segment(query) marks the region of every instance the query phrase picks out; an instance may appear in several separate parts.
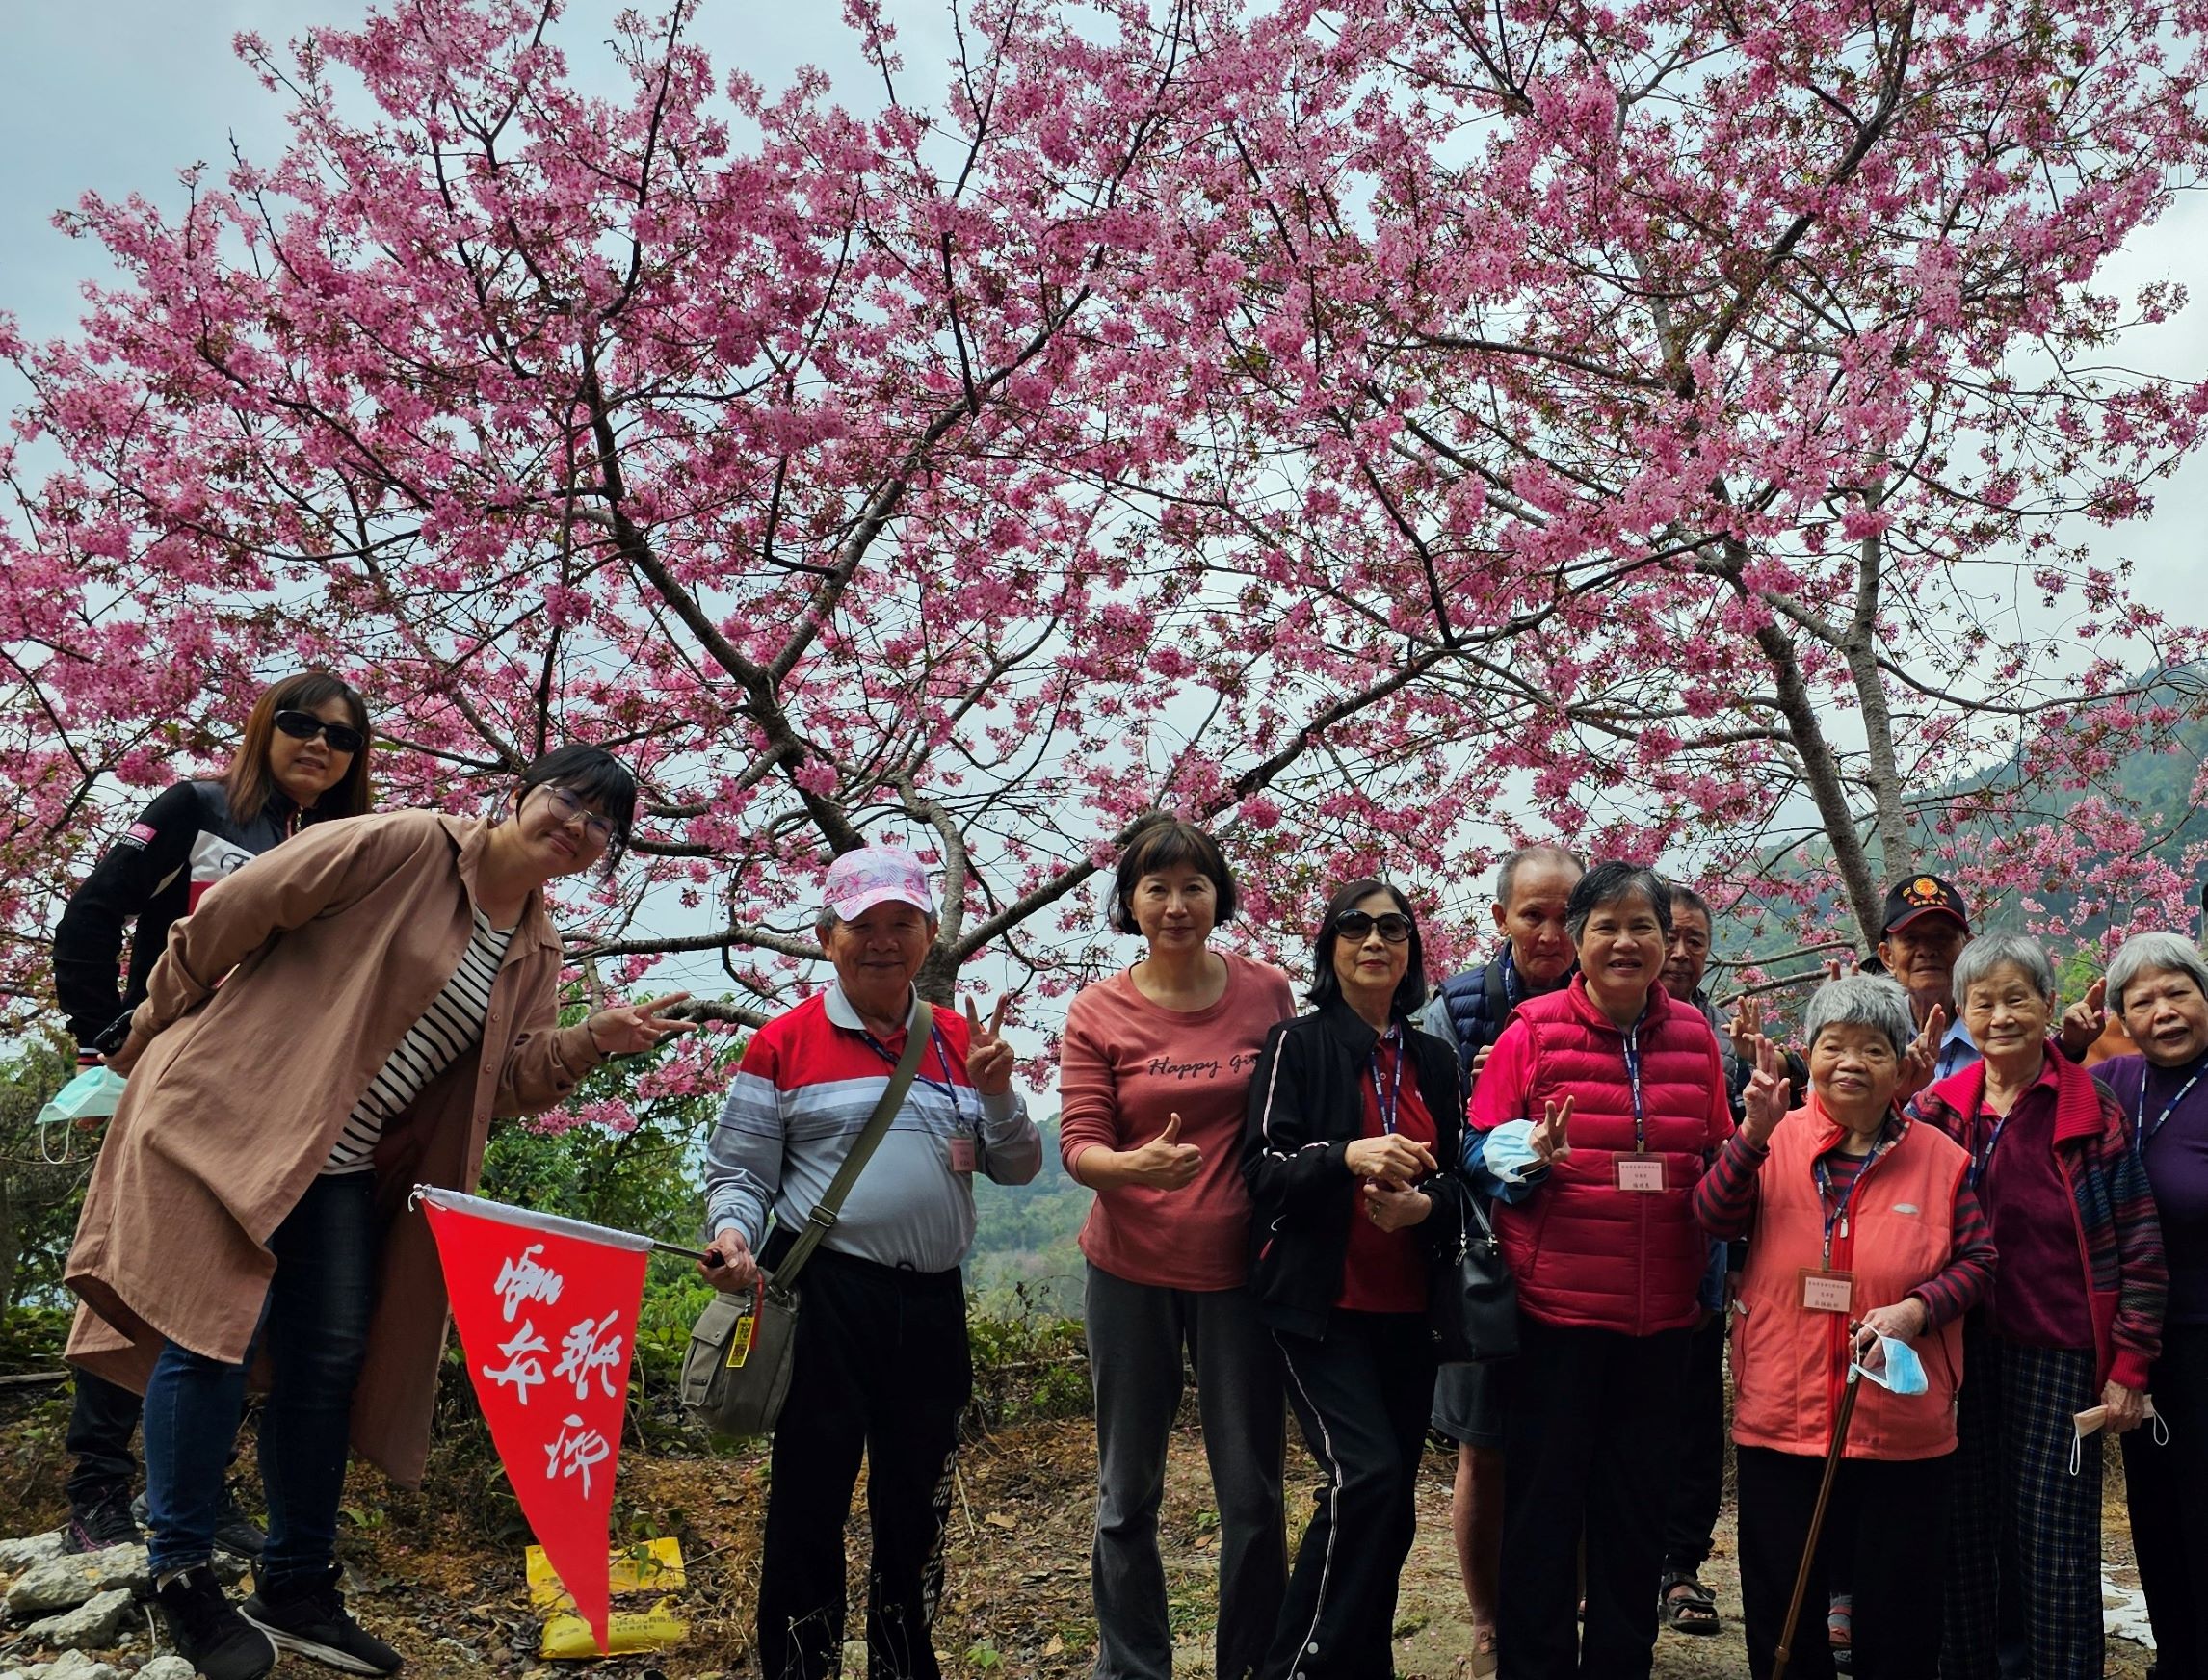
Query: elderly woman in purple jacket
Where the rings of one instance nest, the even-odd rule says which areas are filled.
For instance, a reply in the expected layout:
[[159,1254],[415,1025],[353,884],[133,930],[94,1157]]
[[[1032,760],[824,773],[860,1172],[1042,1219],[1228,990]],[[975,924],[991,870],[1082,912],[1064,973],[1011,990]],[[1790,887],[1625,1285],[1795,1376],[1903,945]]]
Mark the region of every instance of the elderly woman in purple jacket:
[[2159,1217],[2169,1281],[2160,1350],[2146,1381],[2156,1420],[2122,1436],[2133,1540],[2155,1638],[2159,1680],[2195,1680],[2208,1670],[2208,963],[2191,942],[2169,932],[2135,935],[2121,947],[2106,971],[2106,999],[2140,1050],[2103,1062],[2092,1072],[2129,1115]]

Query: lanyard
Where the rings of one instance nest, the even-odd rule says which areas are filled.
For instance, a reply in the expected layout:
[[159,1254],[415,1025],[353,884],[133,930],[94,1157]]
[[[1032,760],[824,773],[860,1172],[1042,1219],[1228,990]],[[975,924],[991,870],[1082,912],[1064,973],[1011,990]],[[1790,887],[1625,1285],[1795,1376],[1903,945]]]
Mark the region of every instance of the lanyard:
[[[2013,1116],[2016,1104],[2012,1104],[2009,1115],[1993,1116],[1982,1153],[1977,1145],[1981,1118],[1985,1113],[1982,1091],[1973,1111],[1971,1123],[1972,1152],[1968,1175],[1969,1186],[1975,1192],[1980,1188],[2010,1118]],[[2020,1104],[2025,1098],[2021,1092],[2016,1100]]]
[[[1401,1026],[1397,1025],[1376,1041],[1368,1062],[1368,1072],[1372,1082],[1383,1134],[1391,1136],[1396,1133],[1404,1053]],[[1379,1068],[1380,1052],[1384,1046],[1392,1046],[1395,1052],[1389,1085],[1383,1093]]]
[[1635,1122],[1636,1152],[1644,1153],[1646,1149],[1644,1106],[1637,1039],[1638,1024],[1624,1035],[1623,1048]]
[[1823,1263],[1829,1270],[1835,1225],[1845,1236],[1848,1210],[1863,1180],[1895,1141],[1891,1136],[1881,1138],[1865,1158],[1852,1180],[1836,1195],[1832,1189],[1829,1169],[1823,1156],[1813,1163],[1813,1171],[1820,1194],[1824,1220]]
[[[956,1084],[951,1077],[951,1064],[939,1026],[931,1025],[931,1042],[944,1076],[941,1081],[931,1079],[922,1070],[914,1075],[919,1083],[944,1095],[952,1107],[954,1127],[964,1124]],[[900,1059],[862,1026],[860,1032],[865,1043],[893,1070]]]
[[2147,1090],[2153,1064],[2144,1063],[2142,1057],[2142,1070],[2135,1134],[2135,1151],[2142,1161],[2148,1141],[2161,1130],[2176,1108],[2184,1099],[2208,1068],[2196,1069],[2163,1109],[2151,1127],[2146,1124]]
[[1514,958],[1506,947],[1502,964],[1502,981],[1507,1002],[1513,1010],[1523,999],[1522,987],[1515,968]]

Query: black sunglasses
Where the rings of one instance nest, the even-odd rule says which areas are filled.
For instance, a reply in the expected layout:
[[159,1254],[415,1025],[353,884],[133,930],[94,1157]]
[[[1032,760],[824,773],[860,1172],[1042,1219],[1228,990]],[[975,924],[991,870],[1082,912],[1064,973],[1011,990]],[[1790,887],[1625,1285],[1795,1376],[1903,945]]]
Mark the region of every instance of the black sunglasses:
[[1364,911],[1352,909],[1340,913],[1334,920],[1338,933],[1359,944],[1377,928],[1384,941],[1391,944],[1406,943],[1414,928],[1410,917],[1398,912],[1387,912],[1376,917]]
[[290,737],[302,741],[312,741],[318,734],[325,737],[332,750],[350,755],[357,753],[366,742],[362,733],[346,724],[329,723],[305,711],[287,709],[276,712],[273,721],[276,728]]

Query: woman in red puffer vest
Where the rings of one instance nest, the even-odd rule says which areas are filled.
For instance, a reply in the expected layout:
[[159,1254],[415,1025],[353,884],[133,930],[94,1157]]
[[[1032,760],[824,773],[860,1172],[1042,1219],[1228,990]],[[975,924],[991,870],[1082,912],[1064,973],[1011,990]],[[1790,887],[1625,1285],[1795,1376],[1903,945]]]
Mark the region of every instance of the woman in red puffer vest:
[[[1652,870],[1614,861],[1596,865],[1574,887],[1566,912],[1581,969],[1566,989],[1522,1002],[1482,1071],[1470,1118],[1482,1183],[1498,1196],[1497,1226],[1519,1287],[1522,1351],[1511,1370],[1506,1416],[1506,1486],[1499,1645],[1512,1675],[1646,1677],[1652,1665],[1673,1411],[1711,1247],[1691,1211],[1694,1187],[1732,1129],[1719,1048],[1706,1018],[1658,984],[1669,935],[1669,892]],[[1587,1601],[1584,1642],[1575,1626],[1578,1547],[1585,1532]]]

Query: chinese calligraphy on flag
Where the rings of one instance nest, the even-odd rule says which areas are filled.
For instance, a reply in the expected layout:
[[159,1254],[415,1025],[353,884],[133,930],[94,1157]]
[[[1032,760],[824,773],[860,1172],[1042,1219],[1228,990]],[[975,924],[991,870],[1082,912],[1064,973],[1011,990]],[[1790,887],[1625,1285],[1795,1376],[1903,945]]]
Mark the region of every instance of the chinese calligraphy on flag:
[[641,1302],[648,1239],[424,1186],[415,1192],[435,1238],[461,1351],[499,1456],[525,1517],[602,1649],[607,1645],[609,1525],[634,1328]]

